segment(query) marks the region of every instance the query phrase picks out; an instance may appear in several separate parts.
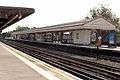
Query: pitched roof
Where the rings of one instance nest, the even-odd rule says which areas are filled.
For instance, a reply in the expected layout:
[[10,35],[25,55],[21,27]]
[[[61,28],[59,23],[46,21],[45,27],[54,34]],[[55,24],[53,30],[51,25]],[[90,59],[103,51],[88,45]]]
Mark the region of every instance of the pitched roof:
[[73,30],[82,29],[95,29],[110,30],[115,30],[116,29],[115,26],[103,18],[101,17],[94,19],[86,19],[79,21],[67,23],[50,26],[46,26],[46,27],[31,29],[26,31],[15,32],[14,34],[19,34],[28,33],[43,32],[59,31],[61,31]]

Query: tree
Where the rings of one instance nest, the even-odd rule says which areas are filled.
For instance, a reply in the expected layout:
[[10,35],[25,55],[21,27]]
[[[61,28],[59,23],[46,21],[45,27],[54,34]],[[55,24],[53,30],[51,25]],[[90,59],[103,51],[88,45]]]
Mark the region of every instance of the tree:
[[116,17],[116,15],[112,13],[111,9],[108,8],[102,5],[101,6],[100,8],[94,8],[90,10],[90,15],[91,13],[92,18],[97,18],[95,17],[101,16],[108,20],[109,21],[118,28],[119,28],[120,22],[119,24],[120,19]]
[[28,27],[17,26],[16,30],[14,31],[19,31],[31,29]]

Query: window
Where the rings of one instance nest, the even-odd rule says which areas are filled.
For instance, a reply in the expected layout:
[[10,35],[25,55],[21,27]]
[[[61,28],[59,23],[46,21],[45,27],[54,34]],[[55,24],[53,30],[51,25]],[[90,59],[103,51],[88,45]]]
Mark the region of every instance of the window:
[[79,33],[76,33],[76,39],[79,39]]

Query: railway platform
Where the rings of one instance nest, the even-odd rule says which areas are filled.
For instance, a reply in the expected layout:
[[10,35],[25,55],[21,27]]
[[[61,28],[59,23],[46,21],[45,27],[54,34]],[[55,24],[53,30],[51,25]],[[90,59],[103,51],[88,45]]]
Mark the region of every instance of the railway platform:
[[[40,42],[38,43],[43,43],[48,44],[57,45],[68,46],[80,48],[84,48],[93,49],[97,49],[97,48],[94,44],[94,46],[88,45],[80,45],[76,44],[78,45],[72,44],[66,44],[58,43],[46,42]],[[101,50],[105,50],[116,51],[120,51],[120,46],[115,46],[117,47],[113,46],[115,47],[108,47],[108,45],[101,45],[99,48]],[[34,40],[33,42],[35,42]]]
[[[34,63],[36,62],[31,60],[33,59],[30,60],[30,59],[27,60],[26,58],[25,60],[21,53],[20,54],[16,52],[12,49],[9,48],[13,48],[9,46],[4,44],[5,43],[0,42],[0,80],[83,80],[81,79],[71,75],[68,73],[63,72],[51,66],[39,61],[39,63]],[[27,59],[29,56],[28,57],[25,55]],[[43,65],[40,65],[41,64]],[[50,67],[52,68],[49,68]]]
[[8,49],[7,51],[7,47],[6,49],[0,42],[0,80],[46,80],[48,79],[44,77],[31,68],[19,59],[13,55],[11,53]]

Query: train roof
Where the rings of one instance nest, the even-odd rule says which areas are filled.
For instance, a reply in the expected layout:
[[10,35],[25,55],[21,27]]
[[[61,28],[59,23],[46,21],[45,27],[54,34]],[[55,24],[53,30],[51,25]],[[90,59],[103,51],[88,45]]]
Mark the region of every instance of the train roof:
[[7,27],[13,24],[26,17],[35,12],[36,11],[32,8],[18,7],[14,7],[4,6],[0,6],[0,31],[1,31]]
[[102,17],[99,17],[95,19],[87,19],[79,21],[67,23],[50,26],[48,26],[40,28],[36,28],[28,30],[14,32],[11,34],[17,34],[32,33],[47,32],[64,31],[69,31],[74,30],[85,29],[89,30],[94,29],[109,30],[116,30],[116,28],[113,24]]

